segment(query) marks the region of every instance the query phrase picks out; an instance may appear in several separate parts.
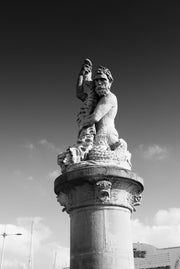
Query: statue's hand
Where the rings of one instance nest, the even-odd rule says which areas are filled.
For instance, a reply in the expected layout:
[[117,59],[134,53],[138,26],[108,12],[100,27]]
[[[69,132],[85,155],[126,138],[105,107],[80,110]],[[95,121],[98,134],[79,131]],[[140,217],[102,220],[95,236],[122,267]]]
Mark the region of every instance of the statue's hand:
[[85,59],[81,69],[80,75],[81,74],[84,76],[89,75],[87,74],[92,73],[92,63],[89,59]]

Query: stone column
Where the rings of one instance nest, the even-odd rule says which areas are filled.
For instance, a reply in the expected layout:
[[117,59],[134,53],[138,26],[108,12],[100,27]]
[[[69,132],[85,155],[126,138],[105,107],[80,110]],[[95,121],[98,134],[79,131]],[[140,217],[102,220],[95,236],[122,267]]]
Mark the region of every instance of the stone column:
[[140,204],[141,194],[143,190],[143,180],[131,171],[122,169],[116,166],[101,166],[93,165],[68,172],[60,176],[55,181],[55,192],[60,205],[64,207],[63,210],[67,212],[70,216],[70,269],[134,269],[133,249],[132,245],[130,217],[132,212],[135,210],[135,206]]

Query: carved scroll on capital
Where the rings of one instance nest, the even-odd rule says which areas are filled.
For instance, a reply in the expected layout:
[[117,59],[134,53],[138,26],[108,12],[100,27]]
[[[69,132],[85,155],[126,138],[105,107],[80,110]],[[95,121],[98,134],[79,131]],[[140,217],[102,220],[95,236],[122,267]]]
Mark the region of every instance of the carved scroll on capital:
[[97,188],[96,189],[96,196],[97,200],[103,202],[101,203],[106,203],[110,202],[111,194],[110,194],[112,183],[108,181],[104,180],[102,181],[100,181],[96,183]]
[[62,192],[61,191],[57,197],[57,201],[61,204],[60,205],[64,207],[62,210],[64,212],[65,210],[68,214],[69,212],[70,203],[68,195]]
[[128,200],[130,205],[131,205],[131,206],[134,212],[135,210],[136,212],[136,210],[135,206],[139,206],[141,203],[142,196],[139,194],[129,194]]

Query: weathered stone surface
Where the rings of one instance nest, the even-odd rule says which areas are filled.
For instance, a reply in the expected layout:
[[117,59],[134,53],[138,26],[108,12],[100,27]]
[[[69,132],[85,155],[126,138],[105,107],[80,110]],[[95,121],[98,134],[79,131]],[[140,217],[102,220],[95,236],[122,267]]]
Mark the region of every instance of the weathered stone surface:
[[141,194],[143,190],[143,180],[131,171],[131,154],[128,150],[126,141],[120,137],[115,127],[115,119],[118,108],[118,103],[115,94],[111,92],[111,87],[113,80],[111,73],[107,68],[100,66],[92,76],[92,64],[90,60],[86,59],[83,64],[77,80],[76,91],[76,95],[83,103],[77,118],[78,126],[78,138],[75,145],[71,146],[64,152],[58,154],[58,164],[60,165],[62,173],[55,181],[54,190],[57,196],[57,200],[70,217],[70,247],[71,269],[134,269],[133,254],[133,250],[131,238],[131,227],[130,218],[131,214],[141,202]]
[[119,137],[119,135],[115,127],[115,119],[118,108],[118,103],[115,94],[111,92],[111,87],[113,80],[110,70],[104,67],[99,66],[92,79],[92,64],[90,60],[86,59],[83,64],[77,80],[76,91],[76,95],[83,103],[77,118],[79,131],[78,132],[78,138],[76,144],[69,147],[66,151],[59,154],[58,157],[58,163],[60,166],[63,174],[64,173],[74,169],[74,164],[79,165],[85,160],[89,166],[89,161],[111,164],[112,162],[122,168],[131,170],[131,154],[127,149],[127,144],[125,140]]
[[55,193],[60,204],[70,216],[71,230],[71,240],[70,245],[71,251],[71,269],[79,269],[83,268],[90,269],[134,269],[132,241],[131,236],[130,214],[135,210],[135,206],[139,204],[141,199],[141,193],[143,190],[143,180],[134,173],[128,170],[124,170],[114,166],[104,167],[95,165],[90,167],[84,167],[80,169],[76,169],[70,172],[63,174],[55,180]]
[[91,207],[78,209],[72,212],[70,216],[71,220],[71,269],[78,269],[82,268],[91,269],[115,269],[119,268],[126,269],[130,269],[134,268],[133,261],[133,255],[131,237],[130,211],[122,208],[105,206],[99,206],[95,208]]
[[76,208],[101,204],[101,203],[115,206],[121,206],[127,208],[131,211],[135,211],[135,206],[140,204],[141,197],[141,193],[143,190],[143,183],[142,179],[132,172],[127,170],[123,170],[117,167],[103,167],[94,165],[94,166],[75,170],[64,174],[57,178],[55,182],[55,193],[57,194],[57,198],[60,203],[68,213],[72,210]]

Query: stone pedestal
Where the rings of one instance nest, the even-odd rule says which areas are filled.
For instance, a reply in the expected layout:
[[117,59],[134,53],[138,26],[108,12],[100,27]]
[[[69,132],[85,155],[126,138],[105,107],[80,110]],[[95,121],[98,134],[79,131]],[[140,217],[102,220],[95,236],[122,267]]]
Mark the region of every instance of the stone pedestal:
[[80,168],[63,174],[55,180],[55,191],[59,202],[63,208],[70,216],[70,265],[70,269],[134,269],[133,251],[131,235],[131,228],[130,219],[131,213],[135,210],[135,206],[140,204],[141,194],[143,190],[143,180],[129,170],[124,170],[116,166],[107,166],[105,167],[94,165],[92,166]]

